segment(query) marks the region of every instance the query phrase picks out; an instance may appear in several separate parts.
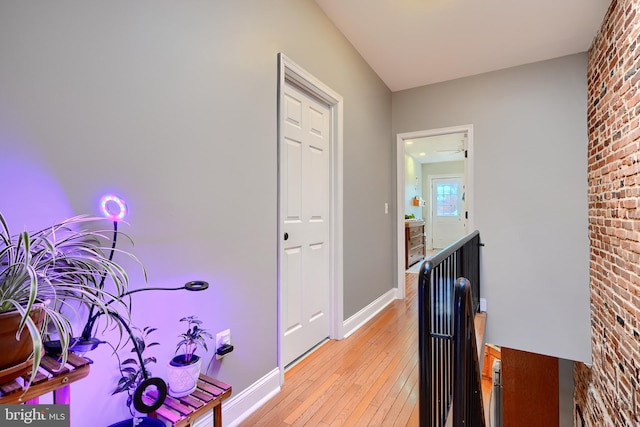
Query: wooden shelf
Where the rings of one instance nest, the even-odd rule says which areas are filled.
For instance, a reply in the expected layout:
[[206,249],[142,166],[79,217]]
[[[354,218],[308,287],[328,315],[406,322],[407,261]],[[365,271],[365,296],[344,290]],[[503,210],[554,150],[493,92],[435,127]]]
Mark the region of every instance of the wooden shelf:
[[[19,381],[14,380],[0,385],[0,404],[31,403],[37,403],[38,397],[49,392],[54,392],[54,403],[59,404],[69,404],[69,385],[74,382],[85,377],[89,374],[90,361],[72,353],[68,354],[67,364],[60,369],[60,364],[57,358],[49,355],[45,355],[42,360],[39,370],[33,382],[25,393]],[[30,374],[21,377],[26,383],[30,378]]]
[[[214,420],[214,427],[222,427],[222,401],[228,398],[232,392],[231,386],[206,375],[200,373],[197,389],[189,395],[177,398],[168,395],[163,404],[159,409],[150,415],[156,418],[167,421],[174,427],[187,427],[198,418],[206,414],[208,411],[213,410]],[[150,404],[154,401],[156,396],[153,392],[149,392],[148,395],[143,397],[144,403]]]

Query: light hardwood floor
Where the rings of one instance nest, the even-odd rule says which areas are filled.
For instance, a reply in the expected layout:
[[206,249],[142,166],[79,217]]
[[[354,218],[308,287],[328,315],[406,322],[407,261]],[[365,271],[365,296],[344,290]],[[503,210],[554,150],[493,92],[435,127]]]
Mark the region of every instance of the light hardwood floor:
[[418,341],[417,284],[418,274],[406,274],[406,299],[394,301],[373,319],[347,339],[339,341],[329,341],[287,371],[285,375],[285,383],[281,391],[240,425],[244,427],[257,426],[419,426],[418,394]]

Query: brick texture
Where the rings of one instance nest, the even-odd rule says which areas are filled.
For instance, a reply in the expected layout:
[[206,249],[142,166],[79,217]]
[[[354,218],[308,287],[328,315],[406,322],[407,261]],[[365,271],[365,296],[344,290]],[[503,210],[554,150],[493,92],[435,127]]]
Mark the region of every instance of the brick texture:
[[588,77],[588,115],[587,119],[589,139],[588,160],[591,309],[593,366],[576,363],[574,373],[576,387],[574,392],[576,425],[580,417],[584,426],[640,426],[640,395],[638,391],[640,379],[640,74],[640,2],[636,0],[613,0],[589,52]]

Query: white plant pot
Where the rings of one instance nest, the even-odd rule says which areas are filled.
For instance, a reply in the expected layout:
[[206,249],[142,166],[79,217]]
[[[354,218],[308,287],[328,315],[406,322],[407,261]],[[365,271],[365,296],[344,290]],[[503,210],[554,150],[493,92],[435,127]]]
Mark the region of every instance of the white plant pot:
[[197,382],[200,374],[201,360],[199,357],[194,355],[194,359],[196,359],[193,363],[181,366],[176,366],[169,362],[167,366],[168,394],[174,397],[181,397],[191,394],[197,387]]

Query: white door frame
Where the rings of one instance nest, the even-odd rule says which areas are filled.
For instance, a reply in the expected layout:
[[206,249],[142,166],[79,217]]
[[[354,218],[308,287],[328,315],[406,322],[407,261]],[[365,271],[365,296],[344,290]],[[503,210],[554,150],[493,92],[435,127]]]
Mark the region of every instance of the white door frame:
[[280,167],[282,150],[283,136],[282,128],[285,82],[295,85],[321,101],[328,104],[331,116],[330,169],[330,202],[329,215],[330,225],[329,240],[330,254],[329,267],[330,293],[329,297],[330,333],[329,338],[334,339],[340,339],[344,338],[343,325],[343,100],[341,96],[280,52],[278,58],[279,69],[278,78],[278,229],[277,245],[278,271],[278,365],[280,373],[280,384],[284,384],[284,368],[281,357],[282,333],[281,319],[283,306],[281,299],[281,250],[282,236],[281,227],[282,219],[280,209]]
[[397,196],[396,205],[396,216],[397,228],[396,232],[397,244],[397,289],[399,298],[405,299],[405,253],[404,231],[405,183],[405,153],[404,144],[405,140],[449,134],[467,132],[467,156],[465,161],[466,196],[468,216],[467,229],[471,231],[475,229],[474,225],[473,180],[473,124],[464,125],[445,128],[426,130],[397,134],[396,159],[396,168],[397,172],[396,181],[397,186],[396,191]]

